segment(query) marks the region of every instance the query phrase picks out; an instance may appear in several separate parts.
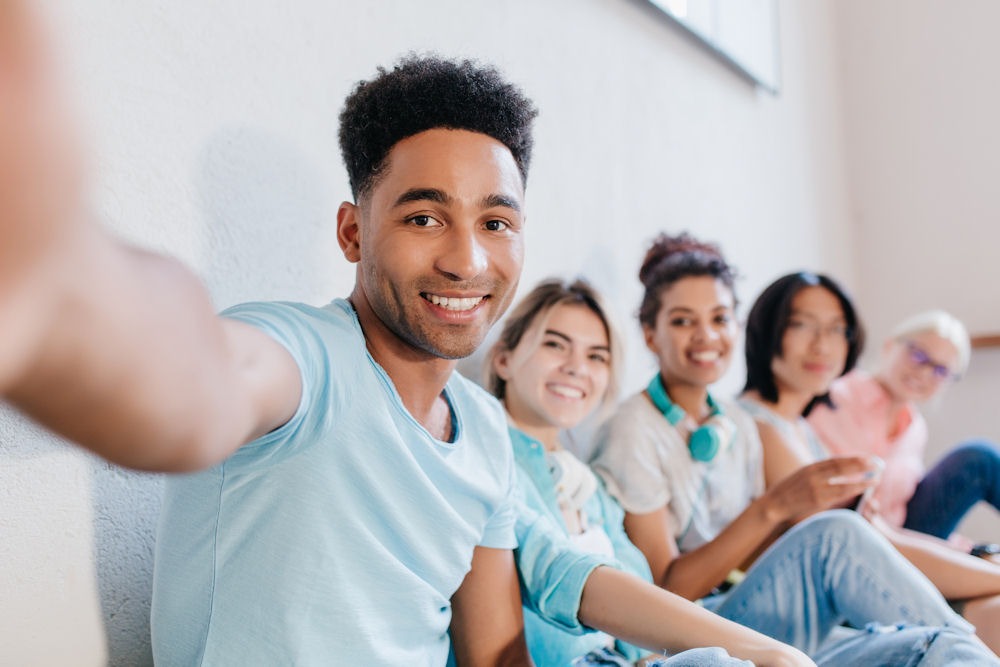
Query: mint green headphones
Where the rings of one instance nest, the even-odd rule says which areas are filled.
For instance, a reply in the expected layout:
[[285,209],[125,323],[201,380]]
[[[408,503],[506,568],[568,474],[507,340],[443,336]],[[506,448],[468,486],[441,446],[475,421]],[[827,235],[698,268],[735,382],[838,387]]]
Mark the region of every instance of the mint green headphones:
[[[708,394],[707,403],[711,412],[708,422],[702,425],[691,434],[688,441],[688,449],[693,460],[704,462],[711,462],[718,452],[722,444],[723,436],[719,427],[712,423],[724,414],[722,408]],[[660,374],[658,372],[649,383],[646,390],[655,407],[660,411],[670,424],[675,426],[685,418],[686,413],[682,408],[671,401],[666,391]]]

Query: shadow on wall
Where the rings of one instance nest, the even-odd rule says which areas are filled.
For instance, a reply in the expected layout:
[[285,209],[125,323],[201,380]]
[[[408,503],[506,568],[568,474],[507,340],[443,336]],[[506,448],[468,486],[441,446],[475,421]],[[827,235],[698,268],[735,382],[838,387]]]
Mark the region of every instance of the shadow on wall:
[[[287,144],[262,131],[234,127],[217,132],[205,145],[197,165],[196,186],[203,218],[201,243],[205,253],[197,262],[199,272],[219,306],[255,299],[326,300],[329,296],[330,253],[336,251],[335,218],[329,215],[318,170]],[[152,663],[149,623],[156,525],[161,505],[163,476],[132,472],[104,462],[95,464],[93,474],[94,533],[99,595],[107,637],[110,667],[143,667]]]
[[58,442],[48,431],[5,403],[0,403],[0,460],[7,462],[28,461],[40,458],[50,454],[53,450],[66,446]]
[[155,529],[161,503],[162,476],[129,471],[108,463],[97,462],[92,472],[95,554],[99,594],[108,647],[110,667],[143,667],[152,665],[149,623]]
[[[341,255],[336,240],[336,212],[320,169],[289,143],[265,131],[253,128],[233,127],[217,131],[205,146],[198,164],[198,191],[205,222],[204,255],[199,264],[217,304],[222,307],[251,300],[292,300],[313,303],[329,300],[333,274],[348,267],[335,260]],[[353,278],[352,269],[346,275]]]

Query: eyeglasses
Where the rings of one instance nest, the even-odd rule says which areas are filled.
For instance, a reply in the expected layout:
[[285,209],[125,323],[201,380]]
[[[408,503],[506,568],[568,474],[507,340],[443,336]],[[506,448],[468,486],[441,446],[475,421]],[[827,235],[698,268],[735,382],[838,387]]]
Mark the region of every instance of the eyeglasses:
[[839,323],[825,326],[814,320],[800,319],[793,317],[788,320],[786,327],[786,332],[793,335],[806,337],[810,340],[814,340],[817,338],[827,338],[839,341],[851,341],[853,337],[852,330],[847,325]]
[[926,352],[913,342],[907,340],[906,344],[908,355],[908,359],[912,365],[919,367],[926,367],[930,368],[935,379],[942,381],[950,379],[958,379],[958,374],[953,372],[949,366],[934,361]]

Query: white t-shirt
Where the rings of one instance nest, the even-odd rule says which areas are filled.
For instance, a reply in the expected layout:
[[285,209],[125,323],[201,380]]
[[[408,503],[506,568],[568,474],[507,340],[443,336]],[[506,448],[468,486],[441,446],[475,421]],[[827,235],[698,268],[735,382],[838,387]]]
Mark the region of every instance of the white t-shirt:
[[673,524],[674,536],[682,552],[690,551],[712,540],[756,498],[764,492],[762,447],[754,421],[744,410],[731,401],[718,401],[724,415],[733,422],[732,436],[722,443],[716,458],[707,463],[691,459],[687,444],[689,432],[683,425],[673,426],[643,393],[639,393],[623,403],[615,414],[598,433],[592,466],[605,481],[608,490],[628,513],[643,514],[667,507]]

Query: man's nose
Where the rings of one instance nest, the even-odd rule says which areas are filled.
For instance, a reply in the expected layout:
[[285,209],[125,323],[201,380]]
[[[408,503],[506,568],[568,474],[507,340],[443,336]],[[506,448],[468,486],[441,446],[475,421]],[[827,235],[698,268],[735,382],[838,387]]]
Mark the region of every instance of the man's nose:
[[476,231],[471,225],[467,227],[456,225],[451,228],[444,239],[442,250],[437,259],[436,264],[437,269],[452,279],[457,281],[473,279],[485,271],[488,265],[488,255],[477,236]]

